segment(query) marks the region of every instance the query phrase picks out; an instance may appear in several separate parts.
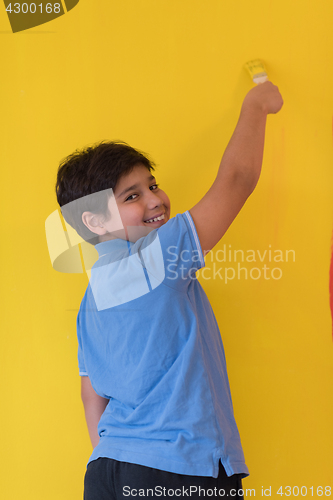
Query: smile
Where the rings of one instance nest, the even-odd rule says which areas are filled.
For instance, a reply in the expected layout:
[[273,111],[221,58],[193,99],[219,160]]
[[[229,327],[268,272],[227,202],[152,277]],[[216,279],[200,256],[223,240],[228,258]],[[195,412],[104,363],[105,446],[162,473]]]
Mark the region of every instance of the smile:
[[159,221],[164,219],[165,217],[165,216],[163,213],[161,216],[147,220],[143,221],[146,223],[149,223]]

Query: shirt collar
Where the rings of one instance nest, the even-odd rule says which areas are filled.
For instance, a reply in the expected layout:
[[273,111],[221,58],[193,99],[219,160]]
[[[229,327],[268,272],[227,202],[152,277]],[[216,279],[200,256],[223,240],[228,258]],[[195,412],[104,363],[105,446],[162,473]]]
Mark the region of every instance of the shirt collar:
[[127,240],[123,240],[118,238],[119,239],[114,239],[102,242],[95,245],[95,249],[98,251],[99,257],[100,258],[105,255],[116,252],[123,251],[128,251],[133,244]]

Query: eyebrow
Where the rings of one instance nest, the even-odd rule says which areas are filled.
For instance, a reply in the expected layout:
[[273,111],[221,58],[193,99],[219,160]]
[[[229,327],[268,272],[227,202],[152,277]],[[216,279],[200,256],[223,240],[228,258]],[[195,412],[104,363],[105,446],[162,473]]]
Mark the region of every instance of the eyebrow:
[[[115,197],[119,198],[126,194],[128,192],[132,190],[134,190],[138,188],[140,184],[135,184],[131,186],[130,186],[125,189],[118,195]],[[148,182],[152,180],[155,180],[155,177],[151,175],[151,176],[147,178]]]

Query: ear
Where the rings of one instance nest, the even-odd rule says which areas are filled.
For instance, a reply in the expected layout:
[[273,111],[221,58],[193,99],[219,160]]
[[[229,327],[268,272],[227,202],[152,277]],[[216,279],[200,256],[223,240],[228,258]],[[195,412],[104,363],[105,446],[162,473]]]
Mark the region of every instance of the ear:
[[104,228],[102,215],[100,215],[94,214],[90,212],[84,212],[82,215],[82,221],[89,230],[94,233],[98,235],[103,235],[107,233],[107,230]]

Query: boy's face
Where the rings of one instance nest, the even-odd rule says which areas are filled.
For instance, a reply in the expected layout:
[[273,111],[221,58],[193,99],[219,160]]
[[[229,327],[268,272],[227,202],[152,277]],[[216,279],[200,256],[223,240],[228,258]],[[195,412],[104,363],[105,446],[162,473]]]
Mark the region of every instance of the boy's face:
[[[136,165],[129,174],[124,175],[120,178],[114,191],[114,195],[124,228],[123,234],[117,231],[117,237],[128,239],[130,241],[134,241],[166,223],[170,217],[170,202],[168,197],[164,191],[159,188],[151,172],[143,165]],[[111,219],[103,223],[104,228],[109,232],[99,237],[100,241],[104,241],[110,239],[112,230],[112,213],[111,206],[108,206],[111,214]],[[158,216],[159,220],[155,220]]]

